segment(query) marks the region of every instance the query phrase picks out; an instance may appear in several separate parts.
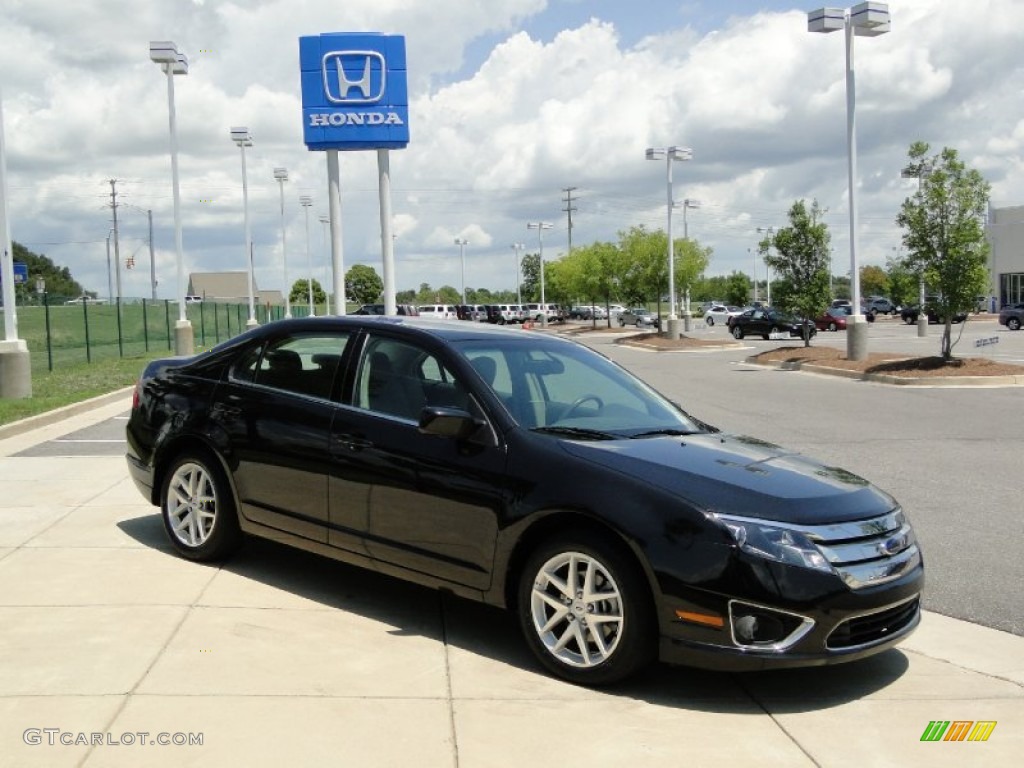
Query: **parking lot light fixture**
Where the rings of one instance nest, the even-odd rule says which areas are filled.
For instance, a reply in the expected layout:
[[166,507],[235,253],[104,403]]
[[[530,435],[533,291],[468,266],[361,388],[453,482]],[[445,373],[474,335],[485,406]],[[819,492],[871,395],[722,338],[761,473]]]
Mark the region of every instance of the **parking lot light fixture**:
[[[771,292],[770,267],[766,257],[765,261],[766,285],[766,304],[771,307]],[[765,228],[758,227],[756,232],[765,234],[769,240],[769,249],[771,246],[773,241],[770,239],[774,237],[776,231],[774,227],[770,226]]]
[[648,160],[666,159],[667,203],[668,270],[669,294],[669,313],[667,337],[673,339],[678,338],[679,334],[676,300],[674,260],[674,249],[672,219],[672,212],[675,205],[673,194],[672,165],[673,161],[684,161],[692,159],[692,149],[676,146],[647,148],[645,155]]
[[150,59],[161,67],[166,76],[167,82],[169,123],[176,258],[176,295],[179,311],[179,317],[175,327],[175,350],[177,355],[192,355],[194,351],[194,335],[192,326],[186,315],[185,295],[186,291],[183,252],[178,163],[178,148],[174,91],[174,76],[188,74],[188,61],[186,55],[178,50],[174,42],[168,41],[152,41],[150,45]]
[[231,140],[240,148],[242,169],[243,201],[244,226],[245,234],[245,249],[247,268],[249,315],[247,327],[253,327],[258,325],[255,314],[255,296],[252,246],[249,217],[248,204],[246,161],[245,149],[252,146],[252,137],[247,127],[231,127],[230,132]]
[[[919,311],[916,324],[918,337],[927,337],[928,319],[925,309],[925,284],[923,274],[919,276]],[[924,165],[909,165],[901,170],[901,178],[916,178],[918,182],[918,193],[921,194],[923,185],[923,178],[927,176],[928,172]]]
[[291,318],[290,293],[288,275],[285,220],[284,205],[284,182],[288,180],[288,173],[286,168],[280,167],[274,169],[274,178],[279,182],[280,194],[280,221],[282,252],[283,278],[284,277],[285,318]]
[[543,255],[543,230],[553,229],[553,224],[539,221],[537,222],[530,222],[526,225],[528,229],[536,229],[538,232],[539,256],[539,263],[541,314],[541,326],[547,326],[547,314],[545,290],[545,275]]
[[307,278],[308,298],[309,312],[310,316],[315,315],[312,281],[312,262],[310,246],[309,223],[309,209],[313,203],[311,196],[300,196],[300,205],[304,208],[305,212],[306,244],[308,277]]
[[521,307],[522,301],[520,279],[520,252],[526,248],[524,243],[512,243],[510,247],[514,250],[515,266],[515,272],[516,278],[515,283],[517,298],[517,302]]
[[465,270],[465,247],[469,242],[464,238],[455,238],[453,243],[459,246],[460,252],[461,268],[462,304],[467,305]]
[[845,30],[846,70],[848,182],[849,190],[850,249],[852,302],[852,314],[849,320],[847,339],[847,358],[853,360],[861,360],[867,358],[867,327],[860,309],[861,302],[859,273],[857,257],[858,234],[857,227],[856,169],[856,98],[853,39],[855,35],[873,37],[888,33],[890,26],[888,4],[880,2],[863,2],[849,9],[823,8],[808,13],[808,31],[822,33]]

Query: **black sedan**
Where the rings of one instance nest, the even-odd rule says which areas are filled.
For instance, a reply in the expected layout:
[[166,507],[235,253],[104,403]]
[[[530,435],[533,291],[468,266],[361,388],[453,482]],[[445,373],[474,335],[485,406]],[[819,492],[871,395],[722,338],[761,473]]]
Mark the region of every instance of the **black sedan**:
[[234,552],[248,533],[516,611],[530,649],[548,671],[574,682],[599,686],[624,679],[655,659],[729,670],[814,665],[858,659],[895,645],[918,625],[923,573],[922,556],[904,512],[891,497],[857,476],[749,437],[727,435],[697,420],[610,360],[575,341],[476,324],[370,316],[291,319],[256,328],[198,356],[149,363],[138,383],[127,428],[129,471],[146,500],[159,507],[169,540],[182,556],[199,561],[220,560]]
[[[919,303],[903,308],[900,313],[901,319],[907,324],[916,324],[921,312]],[[937,308],[926,302],[925,309],[928,324],[942,324],[946,321],[940,314]],[[952,324],[964,322],[967,318],[967,312],[960,311],[954,314],[952,318]]]
[[761,307],[749,309],[739,315],[729,318],[728,324],[733,337],[738,340],[742,339],[748,335],[761,335],[765,340],[770,339],[772,335],[782,333],[790,336],[803,338],[806,329],[808,337],[813,337],[817,331],[814,323],[810,321],[801,321],[775,309]]

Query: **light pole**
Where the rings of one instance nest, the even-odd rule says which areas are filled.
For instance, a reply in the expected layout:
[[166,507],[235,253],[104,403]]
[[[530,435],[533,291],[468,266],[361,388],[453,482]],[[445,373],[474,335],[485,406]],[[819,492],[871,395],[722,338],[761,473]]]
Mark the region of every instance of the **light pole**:
[[752,254],[752,265],[753,269],[752,278],[753,286],[752,305],[756,306],[757,302],[757,279],[756,275],[757,259],[756,253],[750,248],[748,248],[748,254]]
[[[332,291],[328,291],[328,284],[327,273],[331,271],[330,267],[331,261],[328,247],[330,218],[324,214],[318,217],[320,223],[327,226],[322,230],[323,236],[324,251],[326,255],[324,282],[323,286],[325,293],[325,315],[331,315],[330,305]],[[392,241],[398,236],[392,235]]]
[[[766,302],[767,306],[771,307],[771,298],[770,289],[771,285],[770,278],[770,268],[766,257]],[[775,227],[770,227],[764,228],[758,227],[756,232],[766,234],[768,238],[773,238],[775,233]],[[769,239],[769,250],[772,246],[772,241]]]
[[[917,326],[917,335],[922,338],[927,336],[928,318],[925,308],[925,285],[923,271],[919,278],[919,310],[916,324]],[[909,165],[901,170],[901,177],[906,178],[917,178],[918,184],[918,198],[922,197],[923,182],[923,178],[928,175],[928,171],[922,163],[915,165]]]
[[310,247],[309,222],[309,208],[313,205],[311,196],[300,196],[300,203],[305,210],[306,247],[307,255],[307,264],[308,274],[307,278],[308,296],[309,312],[310,316],[315,316],[312,282],[312,261]]
[[539,221],[537,222],[531,222],[527,224],[527,229],[536,229],[538,232],[539,254],[539,269],[541,296],[540,295],[541,309],[541,322],[542,326],[547,326],[547,312],[545,290],[545,273],[543,257],[543,231],[549,229],[553,229],[553,224]]
[[113,275],[112,268],[111,249],[110,245],[111,241],[111,236],[114,231],[113,228],[110,228],[106,237],[106,253],[107,261],[108,283],[108,304],[113,305],[114,303],[114,296]]
[[248,204],[246,161],[245,148],[253,146],[251,135],[247,127],[231,127],[230,132],[231,139],[240,148],[242,173],[245,249],[247,268],[249,316],[246,326],[250,328],[258,325],[255,314],[255,296],[252,251]]
[[[687,209],[698,209],[700,206],[700,201],[695,199],[685,198],[679,205],[683,211],[684,233],[684,240],[689,242],[688,232]],[[685,331],[691,331],[692,315],[690,308],[690,286],[689,281],[687,281],[685,293],[685,303],[683,315]]]
[[890,18],[887,4],[880,2],[863,2],[849,9],[823,8],[808,13],[808,31],[826,33],[845,29],[846,69],[848,178],[849,200],[851,281],[853,314],[848,318],[847,337],[847,359],[860,360],[867,358],[867,324],[861,312],[860,280],[857,258],[856,147],[856,98],[853,35],[873,37],[889,32]]
[[291,318],[290,289],[288,273],[286,239],[285,215],[284,206],[284,182],[288,180],[288,173],[286,168],[278,167],[273,170],[274,178],[279,182],[280,196],[280,224],[282,247],[282,256],[284,287],[285,309],[285,318]]
[[161,66],[166,75],[167,81],[171,162],[176,254],[176,295],[179,311],[179,318],[175,327],[175,347],[177,355],[192,355],[194,351],[194,336],[192,326],[186,315],[185,295],[186,291],[184,271],[178,165],[178,153],[173,75],[184,75],[188,74],[188,63],[186,55],[178,51],[175,44],[170,41],[150,42],[150,59]]
[[521,306],[522,302],[520,280],[520,260],[519,255],[520,251],[525,249],[525,244],[516,242],[510,245],[514,252],[515,264],[515,270],[516,278],[515,283],[517,299],[517,303]]
[[674,262],[674,250],[672,220],[672,211],[674,207],[674,202],[672,188],[672,161],[683,161],[692,159],[692,150],[688,148],[673,146],[646,148],[646,156],[647,160],[666,158],[667,199],[668,274],[669,288],[669,312],[667,337],[671,339],[678,339],[679,331],[676,304],[676,296]]
[[453,243],[459,246],[460,252],[461,267],[462,303],[463,305],[467,304],[466,291],[465,268],[465,247],[469,242],[464,238],[455,238]]

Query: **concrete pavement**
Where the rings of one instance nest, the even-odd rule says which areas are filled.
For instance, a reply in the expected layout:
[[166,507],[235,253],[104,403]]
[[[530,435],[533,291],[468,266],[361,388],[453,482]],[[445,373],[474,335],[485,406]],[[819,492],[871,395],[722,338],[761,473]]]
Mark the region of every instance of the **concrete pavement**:
[[[128,478],[121,451],[103,437],[85,437],[103,450],[79,453],[74,435],[118,435],[131,401],[126,394],[54,423],[7,431],[0,438],[0,766],[528,766],[697,766],[715,763],[764,766],[1017,765],[1024,748],[1024,638],[931,613],[903,646],[865,662],[823,669],[732,675],[658,666],[628,686],[599,692],[564,684],[540,672],[522,642],[514,619],[501,612],[258,540],[222,568],[191,563],[172,554],[155,508],[145,504]],[[921,742],[931,721],[995,721],[987,742]]]

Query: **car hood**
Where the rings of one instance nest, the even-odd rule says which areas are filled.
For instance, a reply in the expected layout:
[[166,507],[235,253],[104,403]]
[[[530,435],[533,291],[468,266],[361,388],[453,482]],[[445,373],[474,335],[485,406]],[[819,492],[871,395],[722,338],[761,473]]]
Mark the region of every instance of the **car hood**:
[[679,437],[666,436],[608,441],[563,441],[564,450],[580,459],[632,476],[681,498],[706,511],[800,524],[821,524],[869,518],[888,511],[897,506],[892,498],[865,480],[843,469],[830,466],[752,437],[719,434],[700,433]]

